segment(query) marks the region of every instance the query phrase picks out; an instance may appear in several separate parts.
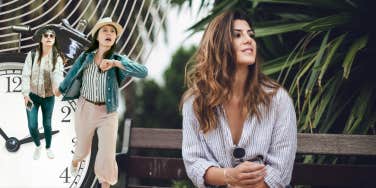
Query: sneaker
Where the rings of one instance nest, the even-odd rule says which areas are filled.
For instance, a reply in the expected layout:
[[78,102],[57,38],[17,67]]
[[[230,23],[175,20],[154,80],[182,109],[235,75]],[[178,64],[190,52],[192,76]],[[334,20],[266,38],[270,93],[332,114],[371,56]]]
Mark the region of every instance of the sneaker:
[[48,158],[53,159],[55,157],[54,154],[50,148],[46,149],[46,151]]
[[73,160],[70,164],[70,171],[72,176],[76,176],[77,175],[78,167],[78,162],[76,166],[73,166]]
[[41,146],[37,146],[39,147],[36,147],[33,154],[33,158],[34,160],[38,160],[40,158]]

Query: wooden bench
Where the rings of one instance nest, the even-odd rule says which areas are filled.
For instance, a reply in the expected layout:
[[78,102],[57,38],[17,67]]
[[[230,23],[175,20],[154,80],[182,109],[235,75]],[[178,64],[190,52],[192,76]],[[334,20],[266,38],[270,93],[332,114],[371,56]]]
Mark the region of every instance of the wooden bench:
[[[376,151],[376,135],[349,135],[327,134],[306,134],[298,133],[298,145],[297,154],[329,155],[344,156],[369,156],[370,158],[366,157],[368,162],[371,160],[372,164],[305,164],[295,162],[291,184],[294,185],[312,185],[330,187],[376,187],[376,165],[375,161]],[[118,158],[118,163],[124,168],[128,178],[134,178],[168,180],[188,180],[180,153],[180,157],[143,156],[140,154],[136,154],[132,151],[139,149],[157,149],[162,151],[169,150],[174,150],[181,151],[182,130],[178,129],[163,129],[141,128],[131,128],[130,143],[131,153],[126,157],[123,156]],[[160,185],[135,185],[135,182],[127,181],[126,186],[131,187],[160,187]]]

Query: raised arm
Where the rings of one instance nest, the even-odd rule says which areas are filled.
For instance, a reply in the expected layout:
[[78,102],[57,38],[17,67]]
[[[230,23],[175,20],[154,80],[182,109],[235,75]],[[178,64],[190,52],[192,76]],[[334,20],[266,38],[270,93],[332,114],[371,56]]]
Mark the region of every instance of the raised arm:
[[130,76],[135,77],[142,78],[146,77],[148,73],[148,69],[143,65],[134,61],[131,60],[127,57],[123,55],[120,55],[116,54],[115,57],[115,59],[119,61],[120,65],[115,65],[120,69],[119,74],[121,81],[125,80],[127,76],[128,77]]

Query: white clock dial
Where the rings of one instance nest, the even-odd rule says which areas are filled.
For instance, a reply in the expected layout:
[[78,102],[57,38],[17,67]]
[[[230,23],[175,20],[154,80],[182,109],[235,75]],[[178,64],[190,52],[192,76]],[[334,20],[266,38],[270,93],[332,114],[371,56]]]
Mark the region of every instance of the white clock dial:
[[[40,140],[42,148],[41,157],[39,160],[33,160],[33,154],[35,146],[30,137],[27,122],[26,110],[21,92],[21,79],[23,63],[11,62],[0,62],[0,125],[2,136],[0,136],[0,178],[1,176],[0,187],[62,187],[80,187],[84,185],[89,185],[93,180],[94,174],[91,167],[94,160],[92,160],[96,151],[92,149],[92,157],[90,154],[81,164],[77,176],[73,177],[70,173],[69,167],[73,154],[76,139],[74,128],[74,112],[76,109],[76,101],[61,101],[61,98],[55,98],[55,103],[52,120],[52,129],[53,133],[51,147],[55,155],[55,159],[49,159],[46,154],[45,147],[45,139]],[[39,132],[43,134],[42,119],[41,111],[39,111],[38,123],[39,127]],[[94,142],[92,148],[96,148]],[[20,146],[18,142],[21,141]]]

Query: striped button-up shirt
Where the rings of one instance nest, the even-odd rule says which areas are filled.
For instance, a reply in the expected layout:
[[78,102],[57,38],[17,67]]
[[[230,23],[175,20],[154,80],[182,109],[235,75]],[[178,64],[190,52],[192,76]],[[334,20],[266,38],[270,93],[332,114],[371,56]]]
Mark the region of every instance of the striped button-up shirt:
[[105,95],[106,97],[106,85],[107,71],[103,72],[101,72],[98,66],[93,62],[89,63],[88,67],[84,70],[82,80],[82,84],[81,91],[80,91],[83,97],[91,101],[98,102],[105,102],[106,100]]
[[[281,88],[272,99],[271,105],[268,112],[264,111],[262,120],[258,121],[256,117],[249,117],[245,120],[240,140],[237,146],[244,148],[246,153],[244,160],[252,159],[258,155],[263,155],[266,168],[266,176],[264,181],[270,188],[287,186],[290,182],[297,145],[297,139],[296,116],[292,100],[286,91]],[[217,128],[204,134],[199,128],[199,124],[194,113],[193,106],[194,97],[191,97],[184,102],[182,111],[183,115],[183,131],[182,154],[187,173],[194,184],[199,187],[206,187],[204,180],[204,176],[208,168],[212,166],[217,167],[232,167],[234,160],[232,156],[234,145],[228,123],[221,107],[218,108],[219,112],[219,120]]]

